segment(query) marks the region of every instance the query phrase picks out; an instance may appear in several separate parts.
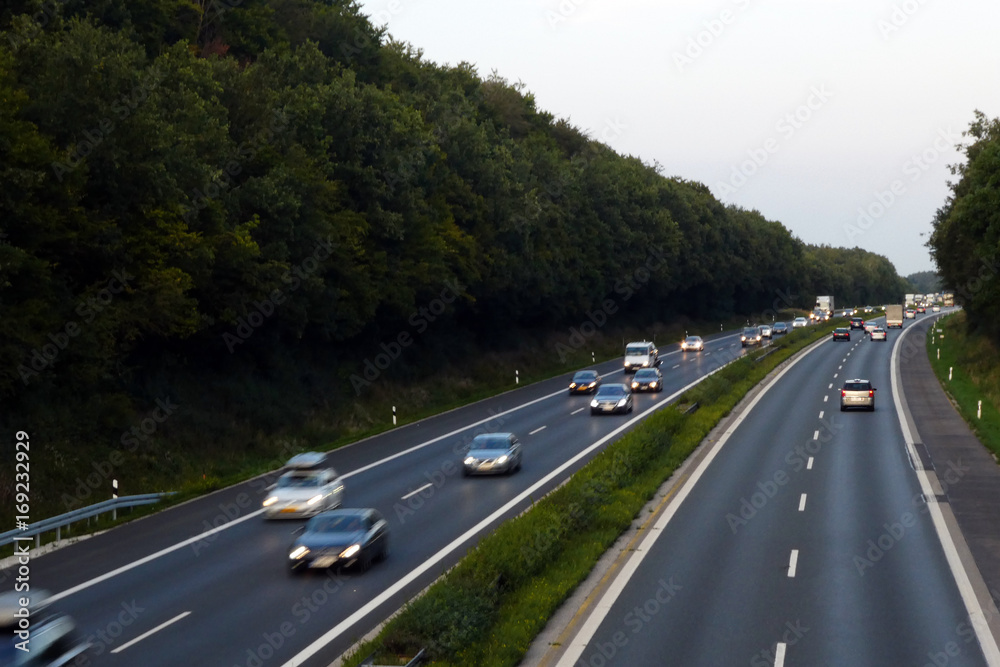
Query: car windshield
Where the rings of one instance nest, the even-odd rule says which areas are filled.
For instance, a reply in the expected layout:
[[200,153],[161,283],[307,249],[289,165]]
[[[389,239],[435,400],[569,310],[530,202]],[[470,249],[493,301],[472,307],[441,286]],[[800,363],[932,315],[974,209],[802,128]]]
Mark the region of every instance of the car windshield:
[[626,393],[624,387],[616,385],[603,385],[598,391],[597,396],[598,398],[605,397],[611,397],[620,396]]
[[280,488],[302,488],[317,487],[322,485],[322,480],[320,476],[316,474],[293,473],[284,475],[278,479],[277,486]]
[[757,333],[757,329],[755,328],[745,328],[744,331],[744,335],[756,335]]
[[628,346],[626,350],[626,356],[640,356],[648,354],[648,347],[639,345],[640,346]]
[[691,336],[686,339],[686,342],[690,344],[695,343],[693,344],[699,343],[701,339],[699,337],[695,336]]
[[310,532],[331,533],[354,532],[361,530],[363,525],[362,516],[354,514],[339,514],[330,516],[318,516],[311,519],[309,523],[308,530]]
[[850,391],[866,391],[870,389],[870,384],[865,382],[849,382],[844,384],[844,389]]
[[639,381],[648,380],[653,380],[657,379],[657,375],[655,370],[646,369],[640,370],[635,373],[634,379]]
[[842,328],[837,328],[834,330],[838,333],[845,333],[849,332],[849,329],[841,327]]
[[471,449],[507,449],[509,445],[509,439],[507,435],[503,434],[483,434],[475,437],[471,444]]
[[584,371],[576,373],[573,377],[573,382],[589,382],[597,379],[597,373],[593,371]]

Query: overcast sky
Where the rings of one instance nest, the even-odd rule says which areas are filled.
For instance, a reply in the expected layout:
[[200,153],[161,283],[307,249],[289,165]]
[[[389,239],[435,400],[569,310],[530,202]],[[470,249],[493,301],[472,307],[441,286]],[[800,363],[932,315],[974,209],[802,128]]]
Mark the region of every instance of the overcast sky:
[[463,0],[361,0],[362,9],[394,37],[422,49],[426,59],[442,64],[473,63],[484,79],[494,70],[511,82],[523,81],[540,108],[569,121],[619,152],[662,164],[664,174],[705,183],[721,201],[760,211],[766,218],[779,221],[806,243],[863,248],[888,257],[901,275],[935,268],[924,244],[935,212],[948,196],[949,165],[960,161],[955,146],[978,108],[992,118],[1000,115],[1000,49],[995,47],[1000,8],[998,0],[687,0],[509,0],[486,2]]

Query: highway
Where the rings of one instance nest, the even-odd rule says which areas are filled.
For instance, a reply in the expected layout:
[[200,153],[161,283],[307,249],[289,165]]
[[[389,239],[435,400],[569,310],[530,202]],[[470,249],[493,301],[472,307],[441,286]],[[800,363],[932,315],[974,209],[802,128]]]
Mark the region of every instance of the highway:
[[[265,522],[259,506],[274,474],[213,493],[32,560],[32,585],[52,591],[56,608],[72,615],[92,644],[87,664],[134,666],[212,665],[254,667],[265,665],[327,665],[456,562],[479,538],[562,482],[621,433],[676,392],[741,354],[738,336],[730,334],[707,340],[704,353],[680,353],[677,345],[661,346],[665,392],[636,395],[634,415],[590,416],[588,396],[567,396],[568,375],[528,386],[406,426],[331,452],[328,459],[346,478],[345,506],[376,507],[389,520],[391,555],[366,573],[289,575],[286,567],[287,549],[301,521]],[[476,432],[514,431],[524,445],[524,468],[513,476],[464,478],[460,472],[461,449]],[[597,365],[606,382],[622,381],[621,359]]]
[[[856,330],[850,342],[825,341],[791,366],[763,393],[721,446],[706,457],[699,481],[675,498],[614,581],[573,621],[577,631],[560,658],[542,664],[575,665],[831,665],[874,666],[897,665],[989,665],[940,539],[897,414],[890,377],[890,355],[900,331],[892,329],[887,343],[873,342]],[[876,388],[876,411],[839,411],[839,390],[845,379],[869,378]],[[904,326],[926,326],[926,317]],[[986,647],[995,661],[996,645]]]

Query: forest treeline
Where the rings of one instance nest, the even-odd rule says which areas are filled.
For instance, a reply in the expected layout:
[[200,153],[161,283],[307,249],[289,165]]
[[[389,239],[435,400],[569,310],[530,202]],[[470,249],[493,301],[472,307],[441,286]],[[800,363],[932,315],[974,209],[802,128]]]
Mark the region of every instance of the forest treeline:
[[[835,294],[839,304],[896,303],[908,287],[887,259],[864,250],[808,245],[758,212],[721,204],[703,184],[664,174],[665,168],[616,152],[566,121],[538,108],[530,91],[495,74],[483,77],[472,65],[438,66],[373,25],[354,2],[343,0],[14,0],[0,10],[0,387],[8,427],[14,414],[42,414],[74,423],[81,433],[118,433],[137,408],[205,377],[238,369],[252,378],[309,387],[318,374],[338,382],[316,383],[315,408],[356,397],[350,378],[363,370],[362,360],[426,328],[421,344],[455,360],[483,345],[516,345],[521,331],[564,331],[612,299],[621,319],[720,318],[788,306],[811,307],[816,294]],[[220,410],[237,409],[258,388],[242,387],[216,399]]]
[[936,214],[933,224],[934,230],[928,243],[943,284],[955,294],[956,302],[965,307],[968,327],[986,334],[994,343],[1000,339],[1000,119],[987,117],[982,111],[974,111],[974,118],[964,136],[964,162],[950,167],[957,180],[949,184],[952,193]]

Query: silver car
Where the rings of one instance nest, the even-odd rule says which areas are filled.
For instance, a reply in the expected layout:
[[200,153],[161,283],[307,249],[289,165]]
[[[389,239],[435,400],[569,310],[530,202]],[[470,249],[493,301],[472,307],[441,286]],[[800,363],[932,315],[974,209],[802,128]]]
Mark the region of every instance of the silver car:
[[325,454],[310,452],[293,457],[287,464],[291,469],[281,475],[275,484],[268,488],[268,494],[263,502],[264,516],[269,519],[286,518],[307,518],[340,506],[343,500],[344,484],[342,477],[331,467],[325,465]]
[[506,474],[515,472],[521,468],[522,462],[522,448],[517,438],[512,433],[478,434],[472,441],[463,461],[463,474],[467,476],[474,474]]
[[876,327],[871,331],[870,336],[870,341],[878,341],[887,342],[887,335],[886,330],[880,327]]
[[627,384],[606,384],[601,386],[591,403],[591,414],[630,413],[633,409],[632,392]]
[[864,408],[870,411],[874,411],[875,407],[875,389],[867,379],[856,379],[845,382],[841,391],[840,406],[840,411],[845,411],[849,408]]

